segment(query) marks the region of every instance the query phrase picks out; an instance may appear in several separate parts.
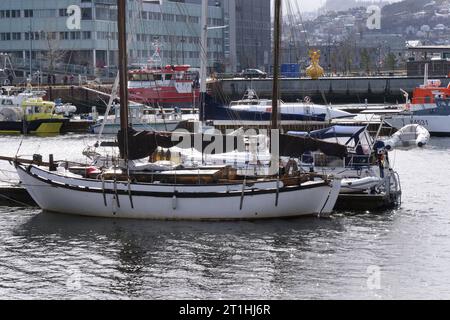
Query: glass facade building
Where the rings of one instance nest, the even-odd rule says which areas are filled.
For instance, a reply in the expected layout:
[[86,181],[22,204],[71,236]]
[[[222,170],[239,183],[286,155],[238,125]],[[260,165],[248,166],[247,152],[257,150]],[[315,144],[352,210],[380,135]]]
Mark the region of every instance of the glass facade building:
[[[112,70],[116,67],[118,58],[117,29],[117,9],[115,0],[1,0],[0,5],[0,52],[9,54],[17,70],[37,70],[76,73],[90,75],[104,73],[105,69]],[[155,51],[155,44],[158,43],[163,64],[188,64],[194,67],[200,67],[200,24],[201,8],[199,4],[180,1],[159,1],[129,0],[127,29],[129,44],[129,64],[146,63]],[[224,38],[227,31],[223,28],[213,28],[208,35],[208,53],[209,67],[213,68],[216,62],[224,60],[225,50]],[[224,26],[224,9],[215,3],[209,6],[209,15],[208,26]]]

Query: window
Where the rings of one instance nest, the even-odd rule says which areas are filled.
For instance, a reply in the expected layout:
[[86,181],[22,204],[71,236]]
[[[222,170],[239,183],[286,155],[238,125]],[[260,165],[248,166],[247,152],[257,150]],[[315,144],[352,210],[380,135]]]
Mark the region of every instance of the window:
[[47,39],[52,40],[56,40],[57,38],[57,33],[55,32],[50,32],[46,33],[46,35]]
[[77,31],[75,32],[70,32],[70,39],[72,40],[76,40],[81,39],[81,32]]
[[166,21],[175,21],[175,16],[172,14],[163,14],[163,20]]
[[21,33],[14,32],[13,34],[12,32],[12,39],[15,40],[21,40]]
[[59,9],[59,16],[62,17],[66,17],[68,16],[67,9],[63,8],[65,9]]
[[33,10],[29,9],[25,9],[27,10],[24,10],[24,17],[28,18],[33,17],[33,12],[34,14]]
[[20,18],[21,16],[21,11],[19,10],[11,10],[11,17],[14,18]]
[[7,41],[11,40],[11,33],[0,33],[0,40],[3,41]]
[[82,8],[81,15],[82,13],[82,20],[92,20],[92,8]]
[[69,40],[69,32],[60,32],[60,40]]
[[187,17],[184,15],[176,15],[176,21],[179,22],[185,22],[187,21]]
[[90,31],[84,31],[83,34],[83,39],[86,40],[90,40],[92,37],[92,35]]
[[10,16],[10,10],[0,10],[0,18],[9,18]]

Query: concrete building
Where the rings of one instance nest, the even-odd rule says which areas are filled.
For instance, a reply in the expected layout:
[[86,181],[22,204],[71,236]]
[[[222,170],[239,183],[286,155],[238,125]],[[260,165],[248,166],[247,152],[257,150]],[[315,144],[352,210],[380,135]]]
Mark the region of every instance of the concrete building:
[[[235,72],[247,68],[257,68],[268,71],[272,63],[271,54],[272,25],[271,16],[271,0],[209,0],[210,6],[215,6],[221,9],[224,20],[224,26],[229,26],[224,29],[224,56],[222,61],[228,72]],[[201,4],[202,0],[172,0],[177,2]]]
[[[114,74],[117,63],[117,16],[116,0],[1,0],[0,5],[0,52],[9,53],[17,70],[29,73],[39,71],[43,73],[69,73],[104,76]],[[154,43],[159,42],[163,64],[188,64],[194,67],[200,67],[200,38],[201,0],[129,0],[129,9],[128,23],[130,64],[146,63],[155,50]],[[248,67],[258,67],[264,69],[270,64],[271,39],[270,0],[210,0],[208,26],[213,27],[208,33],[208,57],[210,69],[222,72],[235,72]]]
[[[107,70],[114,74],[117,63],[117,13],[116,0],[1,0],[0,5],[0,52],[9,53],[17,70],[31,71],[35,73],[38,69],[42,72],[69,73],[104,76]],[[159,41],[163,64],[189,64],[194,67],[199,67],[201,7],[195,3],[181,3],[184,1],[161,1],[129,0],[128,30],[130,63],[146,63],[155,50],[154,43]],[[225,47],[224,40],[225,29],[210,30],[208,39],[209,53],[209,66],[214,68],[214,63],[223,60],[225,50],[230,51],[229,46]],[[224,26],[224,9],[213,4],[209,9],[209,26]]]

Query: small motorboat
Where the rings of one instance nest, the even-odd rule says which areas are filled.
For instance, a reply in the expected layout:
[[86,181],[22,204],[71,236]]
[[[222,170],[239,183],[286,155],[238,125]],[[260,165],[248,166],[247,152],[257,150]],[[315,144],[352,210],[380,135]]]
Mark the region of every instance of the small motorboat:
[[430,138],[430,134],[428,130],[424,127],[420,125],[416,124],[411,124],[413,125],[408,125],[402,128],[386,141],[385,142],[385,148],[389,151],[396,149],[410,149],[418,147],[421,148],[428,144]]

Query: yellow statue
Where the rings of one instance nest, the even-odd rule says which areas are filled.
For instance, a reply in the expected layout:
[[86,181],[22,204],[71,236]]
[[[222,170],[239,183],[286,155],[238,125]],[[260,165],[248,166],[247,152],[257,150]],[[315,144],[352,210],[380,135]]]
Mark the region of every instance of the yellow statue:
[[316,80],[324,76],[324,69],[319,65],[320,57],[320,50],[309,50],[309,55],[311,59],[311,65],[307,68],[306,73],[306,74],[314,80]]

